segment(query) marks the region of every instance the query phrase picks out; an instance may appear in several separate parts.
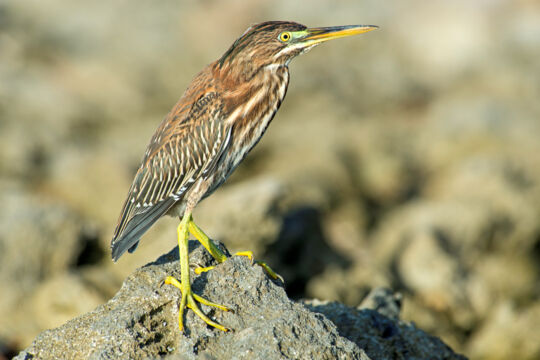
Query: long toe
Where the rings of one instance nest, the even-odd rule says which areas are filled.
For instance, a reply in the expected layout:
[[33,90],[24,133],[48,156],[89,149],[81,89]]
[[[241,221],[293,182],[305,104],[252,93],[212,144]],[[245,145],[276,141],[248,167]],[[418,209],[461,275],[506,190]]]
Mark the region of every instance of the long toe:
[[251,251],[242,251],[234,254],[236,256],[244,256],[248,258],[254,263],[262,267],[268,274],[270,276],[274,279],[278,279],[282,282],[284,283],[284,279],[278,274],[273,270],[272,271],[271,267],[264,262],[262,261],[258,261],[253,259],[253,252]]
[[271,269],[269,265],[268,266],[265,262],[259,261],[255,261],[255,265],[256,264],[262,267],[267,273],[267,274],[275,280],[279,279],[283,284],[284,282],[284,280],[282,276],[277,273],[272,269]]
[[187,295],[187,306],[194,311],[194,313],[200,317],[204,321],[209,325],[225,332],[231,330],[215,322],[206,316],[200,309],[197,304],[197,301],[206,305],[216,307],[220,309],[226,311],[230,311],[227,307],[209,301],[192,293]]
[[187,307],[191,309],[204,321],[209,325],[225,332],[229,330],[229,329],[215,322],[209,318],[202,312],[197,304],[198,303],[217,308],[223,311],[231,311],[231,309],[227,307],[210,301],[192,292],[190,284],[186,286],[175,278],[171,276],[167,276],[164,281],[165,284],[176,286],[181,291],[182,295],[181,301],[179,307],[179,325],[180,331],[183,331],[184,325],[183,320],[185,308]]

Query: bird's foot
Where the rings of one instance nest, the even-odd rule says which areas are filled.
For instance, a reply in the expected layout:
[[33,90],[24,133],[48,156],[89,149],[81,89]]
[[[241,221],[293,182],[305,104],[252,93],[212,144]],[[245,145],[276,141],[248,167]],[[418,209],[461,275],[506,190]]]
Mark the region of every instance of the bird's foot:
[[271,269],[271,268],[266,262],[255,260],[253,258],[253,252],[251,251],[242,251],[234,254],[236,256],[245,256],[247,257],[251,260],[252,264],[256,264],[260,266],[274,279],[280,279],[282,283],[284,280],[281,276]]
[[224,311],[232,311],[227,307],[207,300],[193,293],[189,284],[186,286],[175,278],[169,275],[164,281],[165,284],[172,285],[180,289],[182,296],[179,308],[179,327],[181,332],[183,332],[184,325],[183,324],[183,314],[186,307],[191,309],[204,321],[209,325],[225,332],[229,331],[229,329],[213,321],[202,312],[196,302],[209,306],[215,307]]
[[275,280],[279,279],[282,283],[285,283],[283,277],[271,269],[271,267],[265,262],[256,260],[254,263],[262,267],[267,273],[270,276]]
[[[251,260],[252,264],[256,264],[262,267],[268,274],[270,276],[274,279],[280,279],[282,283],[284,280],[281,276],[271,269],[269,265],[262,261],[255,260],[254,262],[253,257],[253,252],[251,251],[242,251],[234,254],[232,255],[235,256],[243,256],[247,257]],[[196,274],[201,274],[201,273],[209,271],[215,268],[215,266],[211,266],[209,267],[199,267],[194,270]]]

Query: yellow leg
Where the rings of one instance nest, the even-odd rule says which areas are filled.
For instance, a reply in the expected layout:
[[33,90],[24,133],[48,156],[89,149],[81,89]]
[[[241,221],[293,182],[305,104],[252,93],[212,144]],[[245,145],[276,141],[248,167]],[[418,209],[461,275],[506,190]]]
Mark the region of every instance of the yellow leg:
[[[190,214],[187,224],[189,232],[203,245],[216,260],[219,264],[220,263],[224,262],[227,258],[225,254],[216,246],[213,243],[209,238],[194,222]],[[259,261],[255,261],[254,263],[260,266],[274,279],[279,279],[284,282],[283,278],[278,274],[271,269],[265,262]],[[253,263],[253,253],[250,251],[243,251],[233,254],[236,256],[247,256]],[[194,270],[196,274],[200,274],[207,271],[212,270],[214,266],[208,267],[199,267]]]
[[209,301],[193,293],[191,287],[189,268],[188,237],[188,224],[191,219],[191,213],[186,213],[177,229],[178,235],[179,252],[181,271],[181,281],[179,281],[173,277],[169,276],[165,279],[165,283],[176,287],[181,290],[182,296],[179,308],[179,325],[180,331],[183,331],[183,316],[186,306],[191,309],[204,321],[209,325],[214,327],[223,331],[228,331],[227,328],[209,319],[198,307],[197,302],[210,306],[216,307],[225,311],[230,311],[227,307]]
[[187,224],[189,232],[202,244],[215,259],[220,263],[224,262],[227,258],[226,256],[209,238],[194,222],[190,214],[190,216]]

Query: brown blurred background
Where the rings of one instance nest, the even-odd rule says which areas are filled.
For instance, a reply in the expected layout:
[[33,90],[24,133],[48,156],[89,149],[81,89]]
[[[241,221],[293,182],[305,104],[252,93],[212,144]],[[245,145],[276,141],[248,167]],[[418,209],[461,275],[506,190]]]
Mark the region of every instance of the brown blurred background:
[[322,45],[292,62],[288,96],[265,137],[234,175],[221,189],[197,208],[195,218],[212,237],[225,242],[231,250],[252,249],[285,277],[289,296],[338,300],[355,307],[372,287],[388,286],[404,294],[403,318],[448,342],[455,350],[477,359],[540,358],[540,25],[540,4],[537,0],[431,1],[189,1],[16,1],[0,2],[0,353],[8,355],[26,346],[42,330],[54,327],[109,300],[129,273],[174,247],[176,219],[163,219],[145,235],[137,252],[111,263],[108,245],[120,208],[151,134],[197,72],[220,56],[250,24],[267,20],[294,20],[310,26],[377,24],[379,31]]

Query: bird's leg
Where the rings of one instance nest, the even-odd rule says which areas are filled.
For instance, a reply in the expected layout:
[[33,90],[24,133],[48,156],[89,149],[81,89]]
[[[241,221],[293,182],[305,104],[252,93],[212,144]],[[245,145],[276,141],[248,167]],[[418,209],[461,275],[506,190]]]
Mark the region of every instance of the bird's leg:
[[204,321],[209,325],[223,331],[228,331],[227,328],[209,319],[198,307],[197,302],[209,306],[213,306],[225,311],[230,311],[227,307],[211,302],[193,293],[191,287],[189,268],[188,237],[188,224],[191,218],[191,213],[186,213],[177,229],[178,235],[179,252],[181,271],[181,281],[178,281],[175,277],[169,276],[165,279],[165,283],[177,287],[181,292],[182,296],[179,308],[179,325],[180,331],[183,331],[183,316],[186,306],[191,309]]
[[[200,228],[196,225],[191,216],[188,222],[188,227],[189,231],[209,252],[215,259],[219,263],[224,262],[227,258],[225,254],[218,248]],[[283,282],[283,278],[271,269],[265,262],[259,261],[253,261],[253,253],[250,251],[242,251],[234,254],[234,255],[239,256],[245,256],[249,258],[252,262],[260,266],[274,279],[279,279]],[[199,267],[194,270],[198,274],[208,271],[214,268],[214,266],[204,267],[206,268]]]
[[[203,245],[219,264],[223,262],[228,258],[209,238],[193,221],[192,216],[188,221],[188,229],[191,234]],[[199,273],[204,271],[196,272]]]

